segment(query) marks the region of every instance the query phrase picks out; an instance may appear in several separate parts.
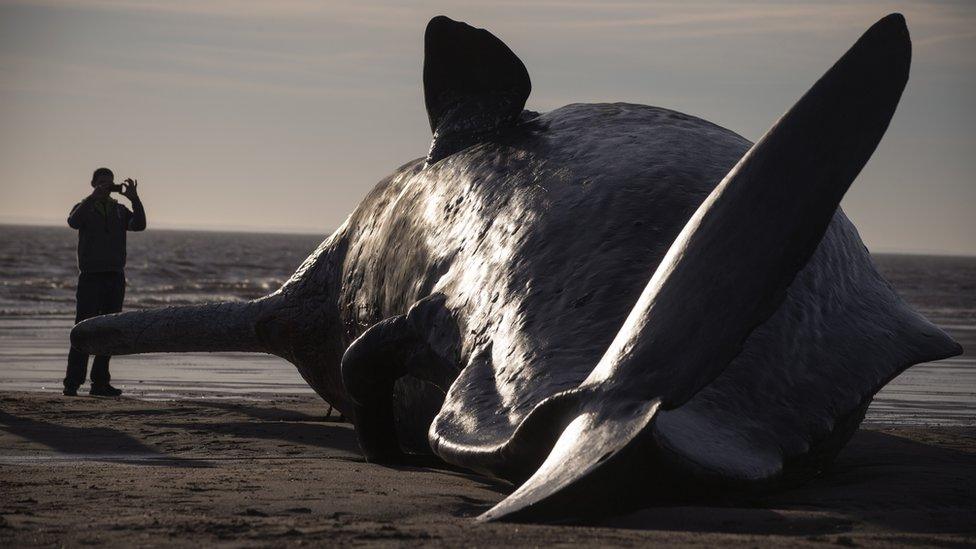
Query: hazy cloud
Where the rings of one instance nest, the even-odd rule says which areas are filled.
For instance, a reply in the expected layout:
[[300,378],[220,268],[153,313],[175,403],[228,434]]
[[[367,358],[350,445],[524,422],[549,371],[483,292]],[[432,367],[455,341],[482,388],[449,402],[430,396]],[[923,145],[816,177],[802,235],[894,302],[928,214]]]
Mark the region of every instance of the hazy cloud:
[[571,102],[624,100],[670,107],[709,119],[755,139],[874,21],[892,10],[905,12],[914,38],[913,76],[888,136],[844,203],[869,245],[878,248],[976,253],[976,181],[976,131],[976,6],[967,2],[716,2],[471,1],[452,5],[443,2],[193,1],[0,1],[0,198],[0,220],[62,222],[65,211],[85,192],[87,173],[103,163],[140,178],[153,220],[159,225],[255,226],[327,231],[339,224],[374,183],[404,161],[424,154],[429,139],[421,87],[423,25],[441,12],[497,33],[524,59],[534,82],[529,107],[546,110]]

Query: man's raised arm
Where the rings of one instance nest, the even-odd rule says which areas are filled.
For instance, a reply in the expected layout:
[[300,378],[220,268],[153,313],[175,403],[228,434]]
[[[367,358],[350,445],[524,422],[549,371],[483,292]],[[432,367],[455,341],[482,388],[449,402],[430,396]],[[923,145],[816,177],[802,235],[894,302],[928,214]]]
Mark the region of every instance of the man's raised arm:
[[128,198],[131,202],[133,210],[133,214],[129,222],[128,230],[133,231],[142,231],[146,229],[146,216],[144,207],[137,193],[137,188],[138,182],[134,179],[125,179],[125,187],[122,192],[122,195]]

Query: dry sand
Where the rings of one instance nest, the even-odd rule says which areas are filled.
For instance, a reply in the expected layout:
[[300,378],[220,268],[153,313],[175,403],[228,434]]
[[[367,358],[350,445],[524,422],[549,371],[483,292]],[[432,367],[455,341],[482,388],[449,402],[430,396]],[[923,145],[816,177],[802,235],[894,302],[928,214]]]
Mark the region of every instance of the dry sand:
[[862,429],[824,476],[794,491],[707,506],[649,509],[589,527],[474,523],[474,517],[505,496],[508,486],[449,469],[417,466],[389,468],[362,462],[351,425],[326,415],[326,405],[313,396],[285,396],[262,400],[216,398],[155,402],[130,399],[63,398],[49,393],[2,392],[0,404],[0,547],[104,544],[120,546],[274,546],[300,544],[491,546],[502,545],[639,545],[659,543],[690,545],[883,545],[901,543],[945,546],[976,543],[976,427],[881,427]]

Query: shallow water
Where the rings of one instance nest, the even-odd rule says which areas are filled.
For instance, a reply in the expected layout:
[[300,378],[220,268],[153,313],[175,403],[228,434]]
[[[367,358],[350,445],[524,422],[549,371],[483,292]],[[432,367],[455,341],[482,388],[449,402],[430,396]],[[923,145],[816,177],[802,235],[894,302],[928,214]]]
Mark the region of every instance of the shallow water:
[[[156,230],[129,234],[126,309],[255,298],[277,289],[324,237],[316,235],[225,233]],[[0,390],[60,391],[74,309],[74,291],[77,274],[75,259],[75,232],[67,228],[8,226],[0,225]],[[968,352],[960,357],[912,367],[880,392],[868,412],[867,422],[887,424],[976,425],[976,357],[971,350],[976,349],[976,257],[875,255],[880,270],[906,300],[956,338]],[[112,360],[113,384],[126,390],[127,395],[153,399],[240,396],[265,399],[275,395],[312,392],[290,364],[274,356],[237,353],[191,353],[124,356]]]

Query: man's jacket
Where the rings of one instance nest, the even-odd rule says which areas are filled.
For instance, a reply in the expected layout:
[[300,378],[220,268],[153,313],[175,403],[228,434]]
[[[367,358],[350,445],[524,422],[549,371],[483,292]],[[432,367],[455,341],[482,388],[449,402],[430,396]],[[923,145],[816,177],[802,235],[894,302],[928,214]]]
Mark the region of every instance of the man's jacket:
[[77,254],[79,270],[84,273],[101,272],[123,272],[126,260],[126,234],[128,230],[141,230],[141,228],[129,227],[134,215],[128,208],[111,198],[102,201],[91,199],[80,202],[73,207],[68,218],[68,226],[78,230],[78,243]]

